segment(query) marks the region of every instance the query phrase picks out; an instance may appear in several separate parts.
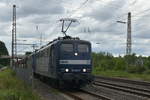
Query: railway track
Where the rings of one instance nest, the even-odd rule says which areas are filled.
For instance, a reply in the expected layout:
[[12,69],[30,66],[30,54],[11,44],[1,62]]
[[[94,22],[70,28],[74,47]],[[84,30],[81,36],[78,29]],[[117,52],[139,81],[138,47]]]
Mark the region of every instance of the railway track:
[[[90,84],[87,88],[83,88],[79,90],[74,91],[66,90],[62,91],[58,89],[57,91],[60,91],[61,94],[64,94],[62,95],[68,99],[65,100],[150,100],[150,93],[149,89],[144,88],[140,88],[145,84],[141,85],[141,87],[137,88],[134,87],[133,84],[130,83],[130,86],[129,83],[127,81],[125,82],[116,81],[117,79],[114,80],[110,78],[110,80],[105,77],[107,79],[101,78],[95,78],[95,80],[91,86]],[[120,78],[119,80],[121,80]]]
[[82,92],[92,95],[100,99],[105,100],[114,100],[110,98],[103,95],[97,94],[91,91],[86,91],[88,90],[81,89]]
[[125,79],[117,78],[111,78],[99,76],[96,76],[95,78],[95,82],[94,80],[93,85],[98,86],[104,87],[112,89],[119,91],[121,91],[131,94],[144,97],[149,98],[150,98],[150,83],[148,82],[138,81]]
[[76,92],[70,92],[66,91],[68,92],[62,92],[65,94],[69,96],[74,100],[114,100],[112,99],[111,99],[105,96],[93,93],[93,92],[82,89]]
[[[46,89],[45,90],[49,88],[52,89],[53,88],[53,90],[58,91],[59,91],[59,94],[63,96],[65,98],[67,99],[65,100],[113,100],[103,95],[97,94],[91,91],[85,90],[86,89],[72,90],[68,89],[70,90],[67,89],[67,90],[62,89],[54,88],[50,86],[49,83],[43,81],[38,79],[36,79],[36,83],[44,84],[42,85],[46,87]],[[38,85],[35,87],[40,87]]]
[[114,78],[110,77],[112,78],[108,77],[100,76],[95,76],[96,81],[97,80],[101,79],[102,80],[114,81],[117,82],[115,81],[120,82],[131,84],[142,86],[149,87],[150,89],[150,82],[143,81],[133,80],[122,78]]

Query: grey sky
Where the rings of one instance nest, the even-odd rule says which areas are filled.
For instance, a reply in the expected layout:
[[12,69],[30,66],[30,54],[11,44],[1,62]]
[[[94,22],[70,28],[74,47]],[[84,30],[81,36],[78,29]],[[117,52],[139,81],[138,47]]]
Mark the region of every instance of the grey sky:
[[[15,4],[17,5],[17,35],[18,39],[22,39],[29,40],[25,43],[35,43],[39,44],[39,39],[42,32],[43,36],[43,44],[48,42],[59,36],[62,36],[61,29],[61,24],[58,20],[61,18],[70,17],[75,18],[79,20],[80,24],[78,23],[74,24],[68,31],[68,35],[74,36],[91,41],[93,47],[93,51],[97,52],[102,51],[109,52],[115,55],[121,55],[125,54],[126,46],[126,33],[127,25],[123,24],[116,23],[117,20],[127,21],[127,14],[129,11],[132,12],[132,31],[133,51],[131,51],[140,55],[145,55],[150,56],[150,50],[149,46],[150,40],[150,35],[149,30],[150,22],[149,24],[150,18],[150,1],[146,0],[0,0],[0,10],[1,8],[0,17],[0,40],[4,41],[10,52],[11,46],[12,14],[12,5]],[[22,52],[25,51],[32,50],[30,46],[26,47],[21,46],[17,49]],[[36,25],[40,26],[38,30],[36,30]],[[99,44],[95,44],[98,42]]]

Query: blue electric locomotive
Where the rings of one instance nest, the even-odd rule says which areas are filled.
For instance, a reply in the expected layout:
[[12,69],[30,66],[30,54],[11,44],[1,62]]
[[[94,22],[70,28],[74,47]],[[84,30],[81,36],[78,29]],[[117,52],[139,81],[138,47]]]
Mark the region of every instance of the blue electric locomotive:
[[90,83],[92,80],[92,76],[91,74],[92,70],[92,66],[91,47],[91,43],[87,41],[81,40],[78,38],[74,38],[68,36],[60,38],[59,38],[51,42],[45,46],[38,50],[33,54],[29,57],[32,58],[28,61],[32,63],[33,71],[36,75],[39,75],[47,77],[53,80],[53,82],[58,82],[59,84],[68,85],[79,87],[85,86],[85,85]]

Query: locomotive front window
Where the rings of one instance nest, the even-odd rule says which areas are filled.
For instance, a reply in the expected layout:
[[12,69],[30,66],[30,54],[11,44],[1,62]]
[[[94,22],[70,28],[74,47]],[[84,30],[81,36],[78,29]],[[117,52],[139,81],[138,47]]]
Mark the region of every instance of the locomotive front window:
[[82,52],[81,53],[85,52],[85,53],[89,52],[89,46],[85,44],[78,44],[78,52]]
[[61,44],[61,51],[66,52],[73,52],[73,44]]

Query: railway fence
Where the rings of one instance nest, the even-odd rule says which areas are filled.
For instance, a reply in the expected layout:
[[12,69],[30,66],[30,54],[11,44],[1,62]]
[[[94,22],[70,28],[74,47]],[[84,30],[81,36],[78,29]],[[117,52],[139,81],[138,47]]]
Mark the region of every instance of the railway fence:
[[16,73],[17,76],[26,83],[30,85],[31,86],[34,84],[33,79],[34,78],[33,75],[32,68],[30,67],[25,68],[15,67],[14,69]]

